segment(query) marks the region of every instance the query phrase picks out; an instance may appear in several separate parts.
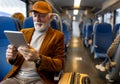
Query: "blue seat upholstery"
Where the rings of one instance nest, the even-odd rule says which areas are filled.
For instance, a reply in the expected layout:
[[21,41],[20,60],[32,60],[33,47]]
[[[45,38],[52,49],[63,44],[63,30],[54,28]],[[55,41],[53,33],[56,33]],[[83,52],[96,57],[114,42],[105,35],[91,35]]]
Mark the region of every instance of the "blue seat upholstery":
[[8,72],[9,72],[12,67],[12,66],[7,63],[6,61],[6,57],[5,56],[7,47],[9,43],[9,42],[4,33],[4,30],[10,30],[17,31],[17,29],[14,19],[9,17],[0,16],[0,82],[4,77]]
[[118,31],[120,27],[120,24],[115,24],[113,31],[113,39],[115,39]]
[[62,25],[64,36],[65,49],[66,53],[67,51],[67,49],[69,45],[69,41],[71,36],[70,37],[70,32],[67,28],[67,25],[64,23],[62,23]]
[[53,29],[60,30],[59,25],[55,19],[54,18],[51,22],[51,26]]
[[84,39],[85,38],[86,30],[86,25],[84,23],[82,30],[82,38]]
[[22,29],[23,27],[22,22],[19,20],[15,18],[12,18],[15,20],[16,26],[18,31]]
[[85,40],[85,44],[87,48],[89,46],[88,41],[88,40],[92,39],[93,27],[93,25],[91,24],[87,25],[86,27]]
[[98,24],[94,27],[96,27],[94,33],[93,43],[94,49],[94,57],[97,58],[107,56],[105,55],[107,51],[107,50],[111,44],[113,40],[112,37],[112,29],[110,24],[106,23],[101,23],[99,24]]
[[13,18],[8,17],[0,16],[0,40],[1,38],[4,39],[2,38],[6,39],[6,37],[3,31],[6,30],[11,30],[16,31],[17,30],[15,22]]
[[32,17],[28,17],[24,20],[23,27],[24,28],[30,28],[34,27],[33,20],[33,18]]
[[65,44],[67,44],[69,42],[70,38],[70,33],[68,29],[67,31],[67,25],[64,23],[62,23],[63,31],[65,37],[64,40]]

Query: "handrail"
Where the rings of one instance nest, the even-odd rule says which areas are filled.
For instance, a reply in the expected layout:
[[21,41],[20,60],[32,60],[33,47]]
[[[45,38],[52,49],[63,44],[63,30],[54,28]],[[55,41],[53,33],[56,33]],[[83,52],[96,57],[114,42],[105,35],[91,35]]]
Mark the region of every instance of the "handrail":
[[60,27],[60,31],[63,32],[62,23],[61,17],[56,13],[51,13],[56,16],[57,16],[59,21]]

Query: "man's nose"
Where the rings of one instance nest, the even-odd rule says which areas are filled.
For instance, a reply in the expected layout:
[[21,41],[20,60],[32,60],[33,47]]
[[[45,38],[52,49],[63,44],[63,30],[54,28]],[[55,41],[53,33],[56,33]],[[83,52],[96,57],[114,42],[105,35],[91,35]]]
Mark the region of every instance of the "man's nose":
[[38,17],[36,17],[36,21],[39,22],[40,20],[40,18]]

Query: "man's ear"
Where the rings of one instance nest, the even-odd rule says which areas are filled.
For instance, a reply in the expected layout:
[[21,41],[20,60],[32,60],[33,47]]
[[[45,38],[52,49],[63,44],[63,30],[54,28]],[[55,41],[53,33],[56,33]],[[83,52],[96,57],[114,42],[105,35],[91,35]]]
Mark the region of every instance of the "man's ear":
[[55,16],[51,13],[49,13],[49,17],[51,22],[53,20],[53,16]]

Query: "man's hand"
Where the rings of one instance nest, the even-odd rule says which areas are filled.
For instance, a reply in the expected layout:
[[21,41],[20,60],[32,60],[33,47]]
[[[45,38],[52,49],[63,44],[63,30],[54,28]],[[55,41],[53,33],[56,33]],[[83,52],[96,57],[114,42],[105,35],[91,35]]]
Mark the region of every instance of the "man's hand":
[[37,59],[38,58],[38,54],[36,50],[33,48],[25,46],[21,46],[17,48],[19,49],[18,50],[20,54],[22,54],[25,59],[25,60],[29,61],[33,61]]
[[8,45],[8,49],[6,51],[6,59],[9,60],[14,60],[16,58],[17,52],[18,52],[16,47],[12,45]]

